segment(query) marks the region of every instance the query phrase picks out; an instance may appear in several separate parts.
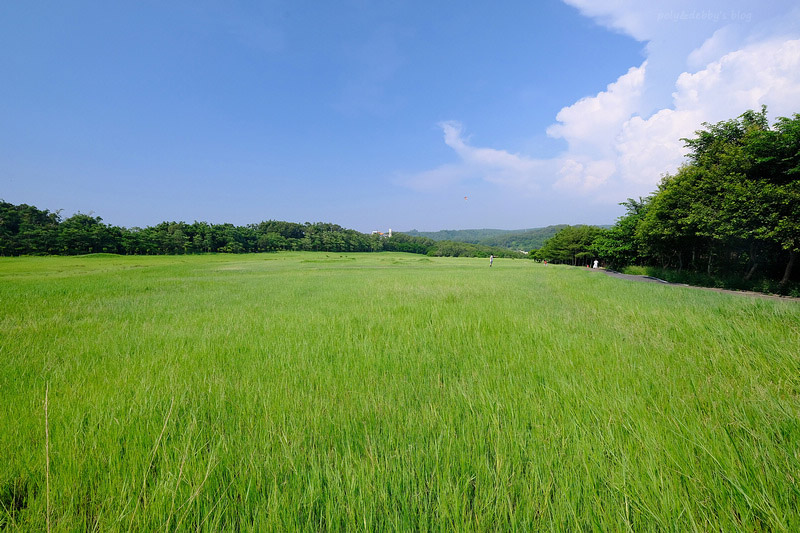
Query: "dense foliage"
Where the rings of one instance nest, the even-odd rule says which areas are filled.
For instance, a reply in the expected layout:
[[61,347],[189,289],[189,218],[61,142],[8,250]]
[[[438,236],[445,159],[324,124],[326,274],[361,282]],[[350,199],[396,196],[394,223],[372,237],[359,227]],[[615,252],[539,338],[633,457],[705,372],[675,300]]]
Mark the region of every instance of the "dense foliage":
[[624,201],[626,212],[611,229],[593,233],[590,244],[573,230],[561,232],[547,242],[537,253],[538,258],[580,265],[580,259],[594,254],[607,265],[616,268],[637,265],[657,267],[662,271],[701,273],[709,279],[744,281],[758,278],[777,281],[782,288],[797,277],[795,265],[800,247],[800,115],[796,114],[791,119],[780,117],[771,128],[767,122],[766,107],[759,112],[749,110],[737,118],[713,124],[704,123],[694,138],[683,139],[688,150],[688,161],[675,174],[664,176],[658,188],[650,197]]
[[435,241],[440,241],[444,240],[469,243],[514,250],[528,250],[541,248],[545,242],[559,231],[567,226],[562,224],[539,228],[520,230],[476,229],[466,230],[443,230],[435,232],[421,232],[414,230],[408,232],[409,235],[429,238]]
[[603,231],[601,228],[594,226],[580,225],[578,226],[567,226],[563,228],[551,238],[547,240],[541,248],[532,253],[534,259],[545,261],[552,263],[568,264],[574,266],[590,264],[597,257],[594,247],[594,242]]
[[23,204],[19,206],[0,200],[0,256],[34,255],[71,255],[93,253],[113,253],[129,255],[163,255],[168,254],[272,252],[281,250],[347,252],[398,251],[439,256],[487,257],[491,254],[507,257],[522,257],[522,255],[508,250],[464,243],[436,242],[427,238],[396,233],[391,237],[375,234],[368,235],[330,223],[296,223],[272,220],[244,226],[229,224],[211,224],[204,222],[163,222],[153,227],[128,229],[105,224],[101,218],[79,213],[62,221],[60,214]]

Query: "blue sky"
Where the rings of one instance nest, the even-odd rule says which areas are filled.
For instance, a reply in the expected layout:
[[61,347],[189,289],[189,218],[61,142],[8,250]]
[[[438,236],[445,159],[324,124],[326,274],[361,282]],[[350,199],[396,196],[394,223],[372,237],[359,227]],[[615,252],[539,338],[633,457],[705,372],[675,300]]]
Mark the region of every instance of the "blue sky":
[[691,135],[703,123],[733,118],[745,110],[768,104],[771,118],[800,112],[800,10],[790,1],[666,1],[596,0],[476,2],[385,1],[293,2],[182,1],[166,2],[29,2],[0,3],[0,198],[53,211],[92,213],[109,223],[128,227],[153,225],[165,220],[252,223],[267,219],[332,222],[362,231],[488,228],[518,229],[564,223],[610,224],[622,213],[618,202],[654,191],[661,175],[676,170],[684,154],[680,138]]

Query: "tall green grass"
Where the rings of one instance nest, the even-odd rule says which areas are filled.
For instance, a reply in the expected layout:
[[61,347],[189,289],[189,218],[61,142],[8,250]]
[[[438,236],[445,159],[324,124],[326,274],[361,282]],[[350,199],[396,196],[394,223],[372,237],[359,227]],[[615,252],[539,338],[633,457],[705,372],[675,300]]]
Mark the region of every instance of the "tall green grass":
[[[387,254],[284,253],[242,256],[21,258],[0,260],[0,527],[7,529],[69,531],[395,530],[800,531],[800,304],[613,279],[595,271],[512,260],[486,260]],[[44,403],[47,392],[47,438]]]

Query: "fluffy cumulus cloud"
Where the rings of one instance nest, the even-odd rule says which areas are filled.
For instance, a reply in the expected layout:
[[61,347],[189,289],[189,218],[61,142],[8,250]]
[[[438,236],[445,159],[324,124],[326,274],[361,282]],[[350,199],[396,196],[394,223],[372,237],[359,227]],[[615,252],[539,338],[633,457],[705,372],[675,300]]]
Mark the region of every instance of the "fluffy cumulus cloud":
[[420,174],[415,178],[441,182],[477,178],[517,189],[545,188],[573,195],[589,195],[600,202],[610,202],[652,192],[663,174],[674,172],[683,161],[685,150],[681,138],[691,136],[703,123],[734,118],[746,110],[768,105],[770,119],[800,111],[800,11],[792,2],[780,1],[759,7],[746,0],[710,1],[700,10],[692,0],[660,0],[644,3],[633,0],[564,0],[586,15],[614,30],[622,32],[646,43],[647,60],[639,66],[634,66],[596,95],[588,96],[561,109],[546,134],[566,141],[567,150],[550,158],[536,160],[500,149],[472,146],[457,122],[441,123],[445,142],[460,157],[460,163]]
[[572,105],[562,109],[556,117],[558,123],[549,127],[547,133],[553,137],[562,138],[567,141],[569,150],[560,160],[559,179],[554,183],[558,189],[592,191],[602,186],[614,175],[616,168],[614,161],[616,145],[615,136],[609,133],[619,130],[622,126],[640,106],[646,68],[646,63],[639,67],[632,68],[604,91],[593,97],[584,98]]
[[726,54],[694,74],[682,73],[676,82],[675,109],[702,109],[712,117],[723,117],[732,109],[752,108],[765,103],[771,104],[774,113],[785,113],[796,111],[795,107],[800,100],[800,40],[775,40],[754,44]]
[[[648,194],[664,174],[674,172],[684,160],[685,149],[680,138],[689,137],[705,122],[714,122],[738,116],[745,110],[767,105],[772,117],[794,113],[800,98],[800,42],[786,18],[799,20],[798,10],[786,4],[753,13],[744,2],[730,2],[698,8],[692,1],[657,2],[640,5],[631,1],[610,1],[566,0],[585,14],[614,29],[648,42],[648,62],[623,75],[605,91],[564,108],[556,117],[557,122],[547,130],[550,136],[566,138],[569,148],[564,155],[555,187],[582,193],[605,187],[608,198]],[[667,79],[672,90],[666,102],[660,99],[659,89]]]
[[692,136],[702,122],[715,122],[733,117],[748,109],[759,109],[762,104],[768,104],[771,116],[789,115],[799,110],[795,107],[800,100],[800,40],[776,40],[754,44],[726,54],[696,73],[682,73],[678,78],[671,108],[661,110],[646,119],[636,115],[625,121],[615,140],[621,180],[653,185],[656,178],[665,173],[674,171],[681,162],[684,149],[680,138]]
[[558,123],[549,127],[547,132],[550,136],[563,138],[567,141],[571,152],[578,152],[587,155],[608,155],[613,149],[613,138],[607,137],[608,131],[615,130],[638,109],[645,77],[646,63],[639,67],[632,68],[615,82],[608,85],[606,90],[593,97],[584,98],[572,105],[562,109],[556,116]]

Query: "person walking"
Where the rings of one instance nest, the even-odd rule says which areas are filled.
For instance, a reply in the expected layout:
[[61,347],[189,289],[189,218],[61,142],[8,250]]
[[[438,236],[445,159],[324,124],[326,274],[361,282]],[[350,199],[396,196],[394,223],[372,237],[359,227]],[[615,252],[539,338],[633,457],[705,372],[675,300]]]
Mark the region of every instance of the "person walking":
[[492,267],[494,257],[493,254],[491,254],[489,259],[490,267]]

